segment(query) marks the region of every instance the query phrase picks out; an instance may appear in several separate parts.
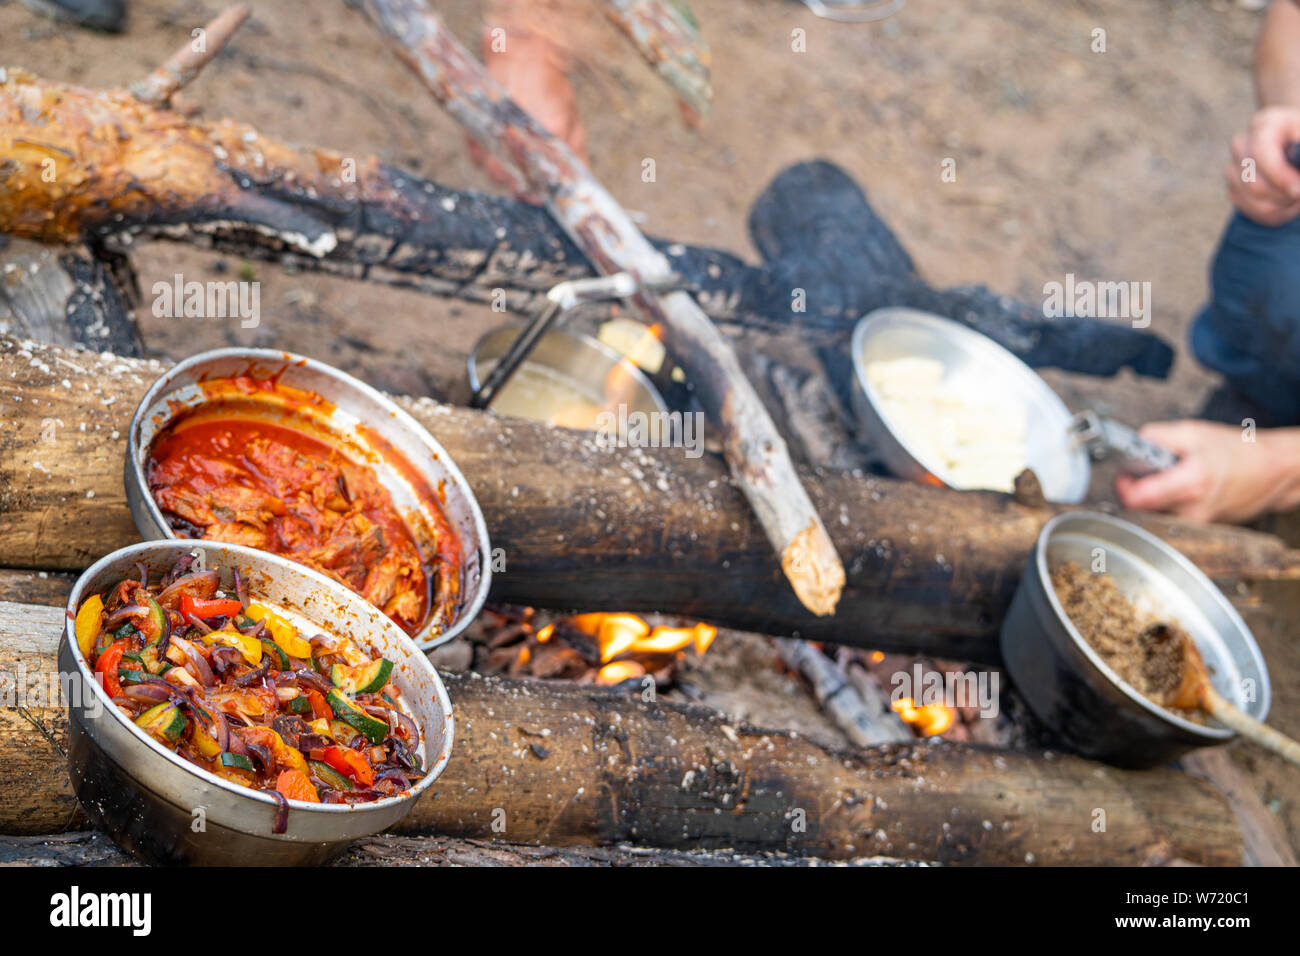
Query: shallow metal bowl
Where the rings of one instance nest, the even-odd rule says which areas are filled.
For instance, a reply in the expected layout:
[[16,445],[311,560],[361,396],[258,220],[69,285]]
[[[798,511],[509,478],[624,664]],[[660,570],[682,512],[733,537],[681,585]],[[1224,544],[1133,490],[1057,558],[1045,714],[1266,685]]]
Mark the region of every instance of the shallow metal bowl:
[[[380,832],[405,816],[447,765],[453,743],[454,723],[450,700],[434,668],[399,626],[351,590],[304,566],[269,553],[234,545],[185,539],[135,544],[96,561],[76,582],[67,604],[68,618],[59,653],[60,672],[69,676],[69,771],[79,801],[93,821],[130,852],[148,862],[169,865],[316,865],[344,850],[350,841]],[[272,834],[278,807],[273,797],[227,781],[178,756],[145,733],[112,703],[77,647],[72,617],[87,596],[108,591],[126,577],[136,577],[135,563],[143,561],[153,579],[171,568],[182,553],[201,553],[204,566],[221,568],[223,586],[232,587],[231,570],[237,566],[256,600],[313,623],[317,632],[351,637],[394,662],[392,678],[422,734],[421,757],[428,773],[405,794],[366,804],[317,804],[291,800],[286,833]]]
[[1140,609],[1179,626],[1192,638],[1207,664],[1216,691],[1261,722],[1268,714],[1271,695],[1267,666],[1249,628],[1217,587],[1182,554],[1144,529],[1113,516],[1089,511],[1063,514],[1048,522],[1040,533],[1001,630],[1001,647],[1006,669],[1034,713],[1080,753],[1125,766],[1148,767],[1172,760],[1192,748],[1225,743],[1236,735],[1218,724],[1201,725],[1158,706],[1119,678],[1084,639],[1066,615],[1050,582],[1051,569],[1071,561],[1086,569],[1096,568],[1099,559],[1122,593]]
[[867,379],[866,369],[869,363],[907,357],[923,357],[937,360],[945,366],[945,380],[979,398],[995,396],[1024,408],[1028,424],[1027,457],[1047,500],[1066,503],[1080,503],[1088,492],[1091,470],[1088,455],[1069,436],[1072,415],[1054,391],[1025,363],[989,338],[961,324],[929,313],[903,308],[877,309],[860,320],[851,339],[851,355],[855,374],[854,405],[857,416],[891,473],[916,482],[952,486],[942,463],[926,460],[915,444],[883,410],[879,394]]
[[[524,363],[542,366],[557,374],[571,386],[603,408],[606,402],[605,382],[615,367],[628,377],[630,384],[621,398],[631,412],[666,413],[668,408],[659,391],[643,372],[614,349],[591,337],[553,328],[541,338]],[[477,391],[485,377],[519,334],[520,328],[513,326],[506,326],[489,332],[479,339],[470,354],[468,372],[471,388]]]
[[416,420],[375,389],[329,365],[291,353],[272,350],[235,348],[200,353],[175,365],[152,385],[138,405],[130,426],[125,463],[125,487],[131,514],[143,539],[177,538],[149,491],[146,472],[151,446],[158,433],[180,414],[209,400],[202,383],[243,375],[265,378],[275,375],[281,384],[320,395],[328,404],[319,410],[320,426],[347,443],[345,451],[356,452],[390,494],[399,512],[408,516],[408,526],[431,524],[427,495],[417,489],[417,482],[432,490],[461,543],[460,600],[454,619],[443,623],[431,618],[412,638],[425,651],[454,638],[474,619],[486,600],[491,579],[490,542],[482,513],[469,485],[447,452]]

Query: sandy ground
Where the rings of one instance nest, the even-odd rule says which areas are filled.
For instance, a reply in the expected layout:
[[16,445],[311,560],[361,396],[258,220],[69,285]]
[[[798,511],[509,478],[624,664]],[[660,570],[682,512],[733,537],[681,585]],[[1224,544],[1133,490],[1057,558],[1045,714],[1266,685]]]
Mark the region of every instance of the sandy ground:
[[[978,282],[1036,303],[1046,282],[1077,278],[1152,282],[1154,328],[1180,350],[1170,382],[1100,381],[1048,372],[1067,400],[1156,418],[1193,412],[1212,381],[1185,353],[1185,327],[1204,296],[1206,264],[1228,212],[1220,177],[1229,138],[1253,108],[1248,64],[1259,16],[1221,0],[1062,0],[1034,5],[1012,0],[910,0],[904,13],[879,25],[845,26],[820,21],[792,0],[693,0],[713,57],[715,110],[702,131],[682,126],[670,94],[611,28],[591,28],[575,78],[597,175],[624,205],[644,215],[648,232],[753,255],[744,222],[752,198],[786,164],[816,157],[831,158],[858,179],[929,278],[939,284]],[[372,154],[457,187],[491,188],[468,157],[459,133],[380,43],[363,19],[338,1],[255,0],[256,16],[183,97],[205,117],[234,116],[288,141]],[[263,282],[261,327],[241,330],[236,322],[157,319],[144,310],[141,323],[148,349],[171,359],[221,344],[276,345],[327,359],[387,388],[457,400],[466,394],[460,371],[474,339],[501,318],[474,306],[214,257],[185,247],[152,243],[134,257],[143,289],[178,272],[198,280],[247,271]],[[125,37],[100,36],[39,20],[15,0],[0,0],[0,65],[21,65],[50,78],[91,86],[121,86],[147,73],[222,6],[176,0],[131,0],[133,23]],[[1274,612],[1266,650],[1277,653],[1274,715],[1283,730],[1300,733],[1300,658],[1285,637],[1286,610]],[[1234,747],[1300,847],[1300,773]],[[482,26],[478,3],[446,0],[439,7],[462,38],[475,38]],[[656,160],[657,182],[640,180],[645,157]],[[956,160],[957,182],[940,181],[944,160]],[[794,30],[806,31],[806,53],[791,50]],[[1106,52],[1090,50],[1097,29],[1105,30]],[[748,645],[735,652],[752,663]]]

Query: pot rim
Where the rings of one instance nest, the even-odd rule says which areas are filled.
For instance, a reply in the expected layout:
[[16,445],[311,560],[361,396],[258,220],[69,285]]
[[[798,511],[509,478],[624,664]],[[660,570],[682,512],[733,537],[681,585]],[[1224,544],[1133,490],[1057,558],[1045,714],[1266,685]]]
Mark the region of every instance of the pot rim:
[[[279,802],[264,792],[232,783],[202,768],[164,747],[128,719],[113,702],[90,668],[76,641],[75,618],[88,582],[111,564],[136,554],[163,547],[182,553],[196,547],[207,548],[219,547],[236,555],[245,555],[303,573],[340,600],[360,602],[377,614],[399,639],[410,642],[414,668],[428,668],[440,707],[446,717],[446,742],[438,759],[422,778],[401,794],[368,803],[346,804],[324,804],[285,798],[293,810],[335,814],[364,814],[368,811],[379,811],[401,804],[412,806],[416,797],[439,777],[449,761],[454,741],[455,724],[452,706],[440,676],[424,654],[397,624],[354,592],[310,568],[269,552],[238,545],[194,539],[173,539],[140,542],[118,549],[102,557],[83,572],[74,585],[66,606],[64,638],[84,684],[90,685],[103,710],[108,712],[136,738],[157,756],[231,795],[274,806]],[[92,726],[99,719],[78,715],[87,733],[94,738]],[[265,838],[284,839],[281,834],[264,834]],[[421,726],[422,737],[428,741],[428,728]],[[85,709],[76,707],[69,701],[69,712]],[[149,781],[142,779],[140,783],[149,789]]]
[[[467,503],[473,520],[475,544],[479,553],[479,584],[476,594],[464,604],[453,623],[435,637],[426,636],[427,624],[410,637],[421,651],[427,651],[455,638],[477,617],[486,602],[492,575],[491,545],[484,516],[470,485],[452,457],[424,426],[387,396],[363,381],[327,363],[299,354],[277,349],[229,347],[196,353],[170,367],[152,383],[137,405],[129,426],[127,449],[127,478],[140,492],[141,502],[154,525],[162,530],[166,540],[183,540],[172,531],[150,491],[137,445],[147,413],[176,388],[175,382],[183,373],[200,364],[221,359],[246,359],[308,368],[354,390],[383,407],[391,418],[417,438],[448,473],[450,481]],[[462,564],[470,559],[462,538]]]
[[1061,526],[1082,519],[1099,522],[1133,535],[1159,551],[1197,581],[1238,630],[1260,663],[1262,711],[1266,714],[1271,698],[1271,688],[1267,666],[1250,629],[1214,583],[1192,562],[1176,549],[1145,529],[1133,523],[1106,513],[1085,510],[1068,512],[1055,516],[1044,525],[1034,546],[1034,563],[1039,583],[1053,612],[1074,646],[1095,669],[1131,701],[1152,715],[1186,733],[1203,738],[1208,742],[1220,742],[1236,738],[1236,732],[1228,728],[1197,724],[1153,702],[1126,682],[1101,657],[1082,636],[1062,606],[1052,585],[1046,555],[1048,542]]

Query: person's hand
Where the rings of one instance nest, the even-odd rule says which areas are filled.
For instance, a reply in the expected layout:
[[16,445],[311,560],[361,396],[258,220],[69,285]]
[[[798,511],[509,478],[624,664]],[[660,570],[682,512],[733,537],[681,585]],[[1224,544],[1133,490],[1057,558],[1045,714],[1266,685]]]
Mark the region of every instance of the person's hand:
[[[1300,172],[1287,161],[1285,154],[1287,145],[1300,140],[1300,108],[1275,106],[1261,109],[1254,116],[1246,129],[1234,136],[1231,146],[1233,161],[1224,170],[1231,202],[1242,214],[1261,225],[1270,226],[1280,225],[1300,215]],[[1254,182],[1243,181],[1245,170],[1243,162],[1248,159],[1254,162]]]
[[1170,469],[1139,479],[1121,474],[1116,480],[1116,490],[1123,506],[1130,509],[1170,512],[1193,521],[1244,522],[1263,513],[1293,506],[1300,481],[1300,433],[1292,429],[1263,430],[1253,433],[1254,441],[1245,441],[1243,428],[1200,421],[1174,421],[1148,424],[1139,430],[1142,437],[1174,452],[1181,459]]

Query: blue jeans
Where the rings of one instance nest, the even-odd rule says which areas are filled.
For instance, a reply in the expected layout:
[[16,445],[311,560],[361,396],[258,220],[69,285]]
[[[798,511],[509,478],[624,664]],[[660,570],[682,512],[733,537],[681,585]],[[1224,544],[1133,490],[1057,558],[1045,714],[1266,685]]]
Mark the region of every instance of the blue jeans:
[[1264,227],[1235,212],[1225,232],[1210,269],[1211,299],[1194,320],[1190,334],[1191,350],[1204,365],[1223,374],[1229,384],[1273,419],[1259,424],[1288,425],[1300,424],[1300,218],[1278,227]]

